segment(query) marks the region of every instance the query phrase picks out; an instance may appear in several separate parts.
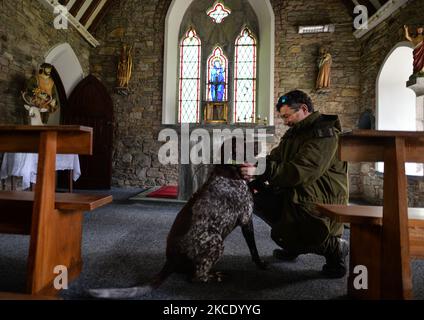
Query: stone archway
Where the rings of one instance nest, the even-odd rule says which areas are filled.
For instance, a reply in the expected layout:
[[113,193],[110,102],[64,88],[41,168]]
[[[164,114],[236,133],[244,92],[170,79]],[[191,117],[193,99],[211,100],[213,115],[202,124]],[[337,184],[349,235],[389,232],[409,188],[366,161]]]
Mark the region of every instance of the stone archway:
[[63,43],[56,46],[48,52],[45,58],[45,62],[49,63],[54,65],[60,76],[64,86],[66,93],[68,97],[77,84],[84,78],[84,74],[80,63],[76,55],[71,46],[67,43]]
[[[56,69],[60,77],[67,96],[68,98],[75,87],[84,77],[83,71],[80,63],[76,55],[71,46],[67,43],[63,43],[58,45],[53,48],[46,54],[45,58],[45,62],[52,64]],[[49,124],[60,124],[60,112],[55,112],[49,119]]]
[[413,60],[412,53],[413,49],[406,43],[399,43],[390,51],[381,67],[380,71],[377,77],[376,89],[376,127],[380,130],[415,130],[415,110],[416,98],[414,92],[406,87],[406,83],[412,73],[412,68]]
[[[381,68],[377,78],[376,89],[376,129],[382,130],[423,131],[423,103],[416,103],[423,100],[416,99],[416,94],[405,85],[413,71],[413,49],[408,42],[402,42],[393,47],[387,56]],[[423,170],[422,164],[406,163],[406,174],[422,176]],[[377,163],[377,170],[383,173],[384,169],[383,163]]]

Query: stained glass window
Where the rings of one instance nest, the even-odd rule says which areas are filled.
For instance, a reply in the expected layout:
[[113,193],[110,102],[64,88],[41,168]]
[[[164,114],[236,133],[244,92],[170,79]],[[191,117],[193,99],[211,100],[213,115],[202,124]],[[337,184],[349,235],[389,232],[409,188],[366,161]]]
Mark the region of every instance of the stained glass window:
[[179,123],[199,123],[200,94],[200,75],[201,53],[201,41],[194,29],[190,28],[180,43],[180,67],[179,90]]
[[256,52],[256,41],[250,30],[245,27],[235,41],[235,59],[234,64],[235,68],[234,73],[234,116],[235,122],[253,122],[256,118],[255,110],[256,104],[256,60],[257,56]]
[[220,47],[216,47],[213,51],[208,60],[208,76],[207,83],[208,101],[227,101],[227,76],[228,60],[223,53],[222,49]]
[[228,8],[222,3],[218,1],[212,6],[214,7],[211,8],[206,12],[208,16],[212,18],[214,22],[218,24],[222,22],[224,18],[225,18],[231,14],[231,10]]

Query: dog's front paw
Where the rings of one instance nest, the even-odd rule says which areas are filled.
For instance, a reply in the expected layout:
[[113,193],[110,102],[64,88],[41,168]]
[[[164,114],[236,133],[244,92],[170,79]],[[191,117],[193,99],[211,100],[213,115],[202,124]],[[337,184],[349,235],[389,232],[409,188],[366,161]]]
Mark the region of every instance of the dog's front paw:
[[214,271],[216,272],[210,272],[206,274],[197,274],[190,280],[193,282],[207,283],[210,282],[223,282],[223,281],[226,276],[224,273]]
[[254,261],[258,268],[263,269],[261,270],[266,270],[268,268],[269,264],[269,263],[261,259]]

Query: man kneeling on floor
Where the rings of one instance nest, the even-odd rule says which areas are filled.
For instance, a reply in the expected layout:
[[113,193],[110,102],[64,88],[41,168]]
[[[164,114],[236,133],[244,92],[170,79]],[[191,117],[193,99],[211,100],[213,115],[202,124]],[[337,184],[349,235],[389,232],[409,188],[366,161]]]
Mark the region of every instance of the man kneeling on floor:
[[294,90],[279,98],[276,108],[285,125],[291,127],[282,138],[280,143],[267,157],[267,165],[265,173],[259,176],[254,177],[255,167],[250,164],[243,164],[240,169],[244,179],[250,182],[258,192],[254,195],[255,213],[272,227],[271,237],[282,249],[274,249],[274,256],[279,259],[287,261],[294,260],[301,254],[314,253],[326,257],[326,262],[321,271],[326,277],[335,278],[346,276],[346,265],[345,260],[348,253],[348,242],[342,239],[343,225],[319,214],[315,209],[315,203],[332,204],[347,204],[348,200],[347,171],[347,163],[337,159],[338,136],[341,131],[341,126],[337,115],[325,115],[315,111],[310,97],[302,91]]

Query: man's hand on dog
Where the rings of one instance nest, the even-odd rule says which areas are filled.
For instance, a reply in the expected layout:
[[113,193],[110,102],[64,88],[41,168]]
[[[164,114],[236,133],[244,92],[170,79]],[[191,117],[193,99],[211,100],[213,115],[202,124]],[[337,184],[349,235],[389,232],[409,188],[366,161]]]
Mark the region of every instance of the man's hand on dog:
[[249,182],[254,179],[256,168],[257,167],[253,164],[249,163],[243,163],[245,164],[241,164],[239,169],[243,179]]

